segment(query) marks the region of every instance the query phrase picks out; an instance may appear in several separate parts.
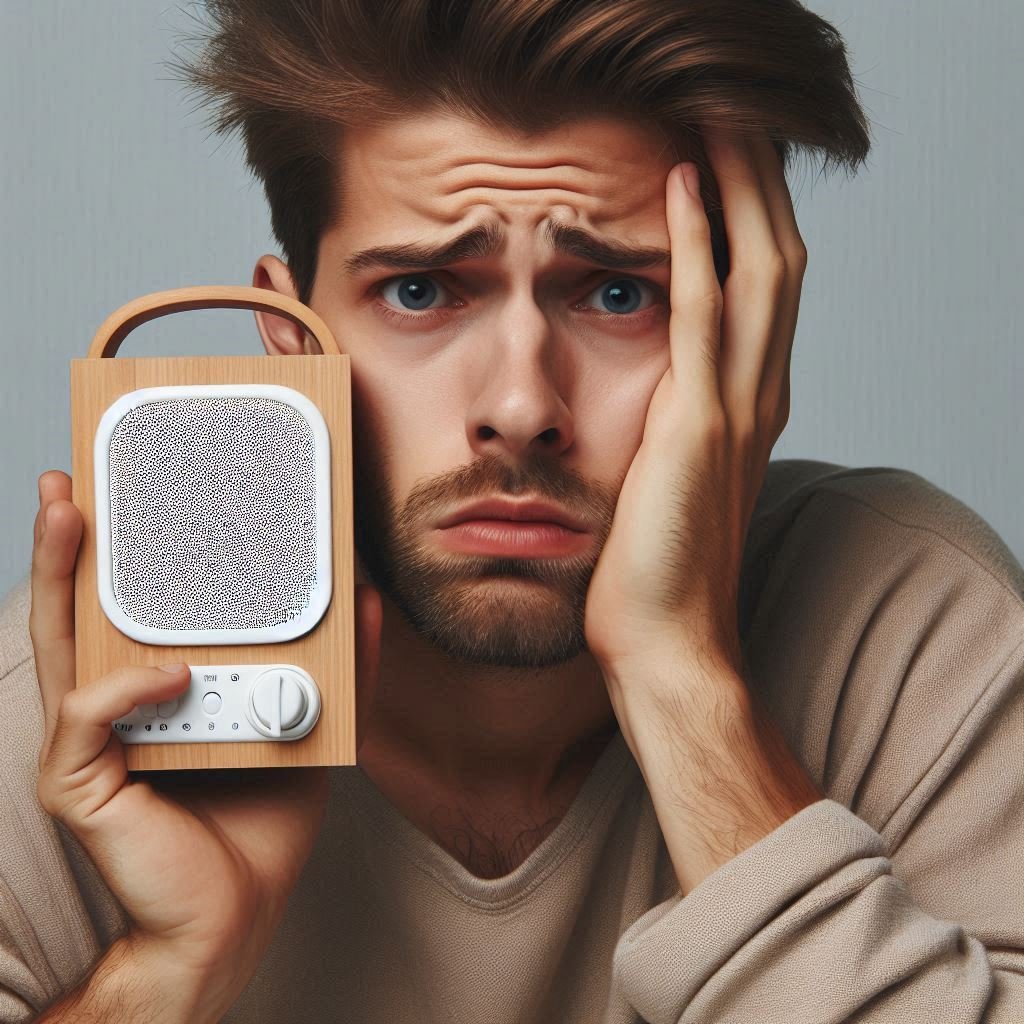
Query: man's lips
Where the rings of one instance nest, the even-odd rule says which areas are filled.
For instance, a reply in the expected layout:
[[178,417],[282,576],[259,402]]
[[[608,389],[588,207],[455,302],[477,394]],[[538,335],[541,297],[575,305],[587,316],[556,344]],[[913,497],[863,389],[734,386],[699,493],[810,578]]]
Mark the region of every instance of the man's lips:
[[489,525],[500,525],[496,521],[508,521],[509,525],[516,523],[552,524],[576,532],[587,532],[586,525],[566,511],[555,505],[535,500],[513,502],[503,499],[487,499],[468,504],[446,516],[437,524],[439,529],[446,529],[459,523],[473,520],[478,521],[483,520],[492,521]]
[[459,553],[511,557],[559,557],[580,553],[593,543],[592,535],[584,530],[574,530],[555,522],[542,520],[518,520],[487,518],[469,518],[437,530],[437,541],[447,550]]

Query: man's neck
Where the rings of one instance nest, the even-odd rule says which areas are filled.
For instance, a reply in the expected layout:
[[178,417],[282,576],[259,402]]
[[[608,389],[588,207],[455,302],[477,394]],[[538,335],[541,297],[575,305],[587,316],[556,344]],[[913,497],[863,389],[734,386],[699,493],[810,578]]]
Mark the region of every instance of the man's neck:
[[505,796],[481,796],[472,785],[461,790],[440,786],[431,774],[418,771],[416,767],[380,741],[379,735],[368,735],[359,751],[359,765],[386,799],[413,825],[479,878],[494,878],[510,873],[530,855],[565,816],[602,753],[619,729],[615,721],[601,732],[582,739],[566,751],[540,802],[523,801],[512,792]]
[[453,662],[423,643],[385,599],[378,688],[357,761],[362,769],[401,814],[483,878],[506,873],[529,854],[560,820],[618,727],[601,672],[589,653],[548,669],[515,669]]

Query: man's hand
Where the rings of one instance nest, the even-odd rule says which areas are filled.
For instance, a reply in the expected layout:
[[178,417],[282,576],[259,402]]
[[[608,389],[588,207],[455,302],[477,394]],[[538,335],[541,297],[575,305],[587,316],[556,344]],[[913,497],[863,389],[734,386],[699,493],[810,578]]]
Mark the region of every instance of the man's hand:
[[[75,680],[74,569],[84,523],[71,499],[71,478],[54,470],[40,476],[31,579],[32,597],[29,623],[46,726],[39,756],[38,797],[41,807],[75,834],[130,918],[131,947],[139,962],[163,956],[168,975],[198,980],[194,987],[210,1009],[224,1011],[244,988],[267,947],[320,828],[329,790],[326,767],[137,773],[129,778],[122,743],[110,724],[139,704],[159,702],[185,692],[190,675],[184,666],[172,671],[141,665],[124,666],[77,689]],[[357,705],[364,719],[370,708],[378,672],[381,617],[380,594],[366,585],[357,588]]]
[[652,395],[642,441],[621,487],[612,527],[592,576],[585,609],[585,634],[590,651],[609,670],[658,648],[690,656],[704,666],[742,671],[737,615],[739,575],[747,530],[773,446],[789,420],[789,368],[806,257],[780,159],[764,132],[748,138],[714,130],[705,134],[705,144],[722,196],[731,267],[723,289],[718,284],[712,257],[709,223],[699,193],[695,165],[690,192],[677,165],[667,176],[666,204],[672,254],[670,292],[670,365]]
[[748,139],[715,131],[704,138],[722,195],[731,271],[720,289],[713,264],[709,225],[694,179],[688,191],[676,167],[667,177],[667,217],[672,246],[670,339],[671,363],[651,398],[642,443],[623,482],[611,530],[592,577],[585,613],[586,641],[601,667],[617,719],[645,778],[684,895],[712,872],[823,795],[795,757],[744,678],[737,615],[739,580],[747,531],[773,447],[789,419],[790,360],[806,258],[778,154],[763,133]]

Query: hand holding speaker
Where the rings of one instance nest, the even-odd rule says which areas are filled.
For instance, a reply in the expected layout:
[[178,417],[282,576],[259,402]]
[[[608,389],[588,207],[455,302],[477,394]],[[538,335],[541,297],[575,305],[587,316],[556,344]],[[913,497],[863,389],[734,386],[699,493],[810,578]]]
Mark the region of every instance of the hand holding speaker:
[[[122,743],[110,725],[137,705],[168,700],[184,692],[190,681],[185,667],[171,673],[154,666],[124,666],[84,687],[75,688],[74,567],[82,535],[82,516],[71,500],[71,478],[52,470],[39,478],[40,506],[34,533],[30,627],[45,720],[37,793],[41,806],[76,836],[131,919],[133,940],[167,969],[161,980],[193,992],[204,1014],[223,1012],[244,988],[267,947],[321,825],[329,792],[326,767],[149,773],[145,779],[129,777]],[[381,619],[380,595],[372,586],[358,585],[356,595],[357,643],[357,737],[363,738],[378,674]]]

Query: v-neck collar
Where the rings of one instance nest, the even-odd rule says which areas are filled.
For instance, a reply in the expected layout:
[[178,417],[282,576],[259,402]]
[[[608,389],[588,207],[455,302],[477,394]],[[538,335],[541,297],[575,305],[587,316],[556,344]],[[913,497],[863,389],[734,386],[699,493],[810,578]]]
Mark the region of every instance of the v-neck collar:
[[565,814],[555,827],[521,864],[508,874],[495,878],[481,878],[473,874],[447,851],[410,822],[386,797],[359,765],[349,766],[333,774],[356,812],[361,813],[386,843],[398,842],[411,860],[459,899],[489,910],[499,909],[518,901],[536,886],[574,849],[605,802],[620,793],[634,773],[626,770],[630,766],[639,771],[620,729],[615,732],[594,764]]

